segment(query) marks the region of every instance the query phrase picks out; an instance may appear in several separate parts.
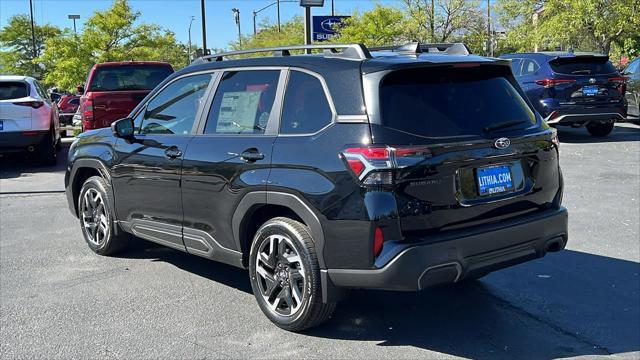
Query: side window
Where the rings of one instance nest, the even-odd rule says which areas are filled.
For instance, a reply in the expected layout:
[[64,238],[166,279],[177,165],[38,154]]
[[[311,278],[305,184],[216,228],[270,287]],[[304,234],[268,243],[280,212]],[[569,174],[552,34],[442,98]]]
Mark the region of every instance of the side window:
[[529,59],[524,59],[523,61],[521,74],[522,76],[533,75],[539,69],[539,65],[534,61]]
[[625,69],[625,73],[630,74],[637,75],[633,78],[638,77],[639,74],[640,76],[640,59],[634,61]]
[[40,98],[44,99],[48,99],[48,96],[45,90],[43,89],[38,81],[34,81],[34,85],[36,89],[36,91],[40,97]]
[[79,103],[79,99],[75,98],[70,100],[69,99],[69,104],[74,105],[78,105]]
[[225,72],[217,88],[204,131],[204,134],[261,134],[265,132],[275,99],[280,72],[280,70],[250,70],[248,71],[237,71]]
[[212,77],[212,74],[201,74],[180,79],[172,83],[165,88],[147,104],[146,109],[139,114],[134,121],[135,126],[139,128],[139,132],[143,134],[187,134],[191,133],[197,112],[200,106],[207,87]]
[[314,76],[300,71],[291,71],[285,94],[282,112],[280,134],[306,134],[316,132],[331,123],[333,115],[320,80]]
[[520,76],[521,74],[520,70],[520,66],[522,62],[522,59],[520,58],[513,58],[511,62],[512,71],[515,77],[516,76]]

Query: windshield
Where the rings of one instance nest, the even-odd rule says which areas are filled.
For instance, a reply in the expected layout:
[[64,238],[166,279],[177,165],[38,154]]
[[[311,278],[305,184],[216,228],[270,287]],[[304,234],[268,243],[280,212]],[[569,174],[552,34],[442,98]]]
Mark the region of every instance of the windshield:
[[581,75],[590,75],[609,74],[617,72],[615,68],[606,57],[571,57],[567,58],[559,58],[554,60],[549,63],[553,71],[560,74]]
[[383,125],[397,130],[424,137],[445,137],[478,136],[494,131],[499,132],[525,128],[536,123],[535,115],[508,79],[502,76],[503,69],[477,67],[473,68],[440,68],[404,70],[393,72],[384,79],[381,86],[381,112]]
[[0,100],[4,100],[15,99],[29,96],[29,89],[26,83],[18,81],[10,82],[6,82],[2,81],[4,82],[0,82]]
[[122,66],[107,66],[97,68],[93,76],[92,81],[89,87],[89,91],[114,91],[137,90],[150,90],[154,88],[174,71],[168,66],[150,65],[124,65]]

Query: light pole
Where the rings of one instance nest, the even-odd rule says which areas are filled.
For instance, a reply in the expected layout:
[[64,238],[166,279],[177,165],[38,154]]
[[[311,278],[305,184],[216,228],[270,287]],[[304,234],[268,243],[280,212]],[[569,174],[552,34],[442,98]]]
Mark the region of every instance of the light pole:
[[492,42],[491,31],[491,11],[490,0],[487,0],[487,55],[489,56],[493,56]]
[[208,55],[206,40],[206,29],[205,8],[205,0],[201,0],[201,7],[202,27],[203,47],[203,55]]
[[257,14],[269,8],[274,5],[277,5],[277,9],[278,17],[277,24],[278,32],[282,31],[281,30],[280,21],[280,3],[285,3],[298,2],[298,0],[278,0],[274,2],[269,4],[258,10],[254,10],[253,13],[253,21],[254,35],[258,34],[257,33],[257,27],[256,20]]
[[191,30],[192,22],[194,21],[195,17],[196,16],[191,16],[188,29],[188,62],[191,63],[192,57],[191,59],[192,54],[191,47]]
[[73,20],[73,24],[74,34],[76,34],[77,36],[76,21],[78,19],[80,19],[80,15],[74,14],[70,14],[69,16],[68,14],[68,19],[69,19]]
[[240,10],[236,8],[232,8],[232,10],[234,14],[235,21],[237,25],[238,31],[238,39],[239,45],[241,48],[242,44],[241,32],[240,17]]

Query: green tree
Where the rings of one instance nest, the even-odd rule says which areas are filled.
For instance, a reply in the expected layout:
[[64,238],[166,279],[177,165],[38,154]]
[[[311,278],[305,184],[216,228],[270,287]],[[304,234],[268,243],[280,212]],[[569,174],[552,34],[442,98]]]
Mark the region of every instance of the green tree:
[[[405,9],[408,16],[408,25],[406,28],[412,38],[422,42],[447,42],[458,41],[473,34],[482,33],[486,27],[486,18],[483,13],[479,0],[435,0],[432,4],[432,0],[403,0]],[[433,34],[430,33],[433,27]]]
[[335,42],[350,43],[362,43],[369,46],[389,45],[409,40],[405,26],[407,21],[402,11],[396,8],[383,6],[377,3],[374,9],[361,14],[355,13],[348,19],[344,23],[344,27],[340,29],[339,34],[334,40]]
[[68,30],[62,36],[49,39],[46,43],[46,48],[43,54],[38,60],[42,62],[47,70],[44,80],[48,83],[55,84],[61,88],[69,90],[74,88],[78,84],[83,83],[88,70],[93,64],[110,61],[141,60],[149,60],[166,61],[170,63],[177,69],[186,65],[188,55],[186,47],[182,44],[178,44],[173,33],[154,24],[136,24],[141,14],[132,10],[127,0],[116,0],[108,10],[95,12],[85,24],[82,33],[75,35]]
[[279,32],[276,24],[271,23],[267,18],[260,23],[259,30],[255,36],[243,36],[242,41],[242,46],[237,42],[230,43],[230,47],[234,50],[245,49],[249,49],[269,47],[289,45],[299,45],[304,44],[304,23],[301,17],[297,16],[292,19],[281,24],[281,28]]
[[[30,20],[29,16],[24,14],[19,14],[11,17],[8,21],[6,26],[0,30],[0,64],[0,68],[3,73],[22,75],[33,75],[35,63],[33,62],[34,58]],[[50,39],[59,37],[61,33],[61,29],[49,24],[35,25],[36,52],[36,56],[42,53],[46,41]]]
[[509,42],[518,50],[553,49],[558,47],[586,51],[596,51],[608,54],[614,45],[620,48],[627,48],[631,55],[637,55],[638,47],[635,45],[640,37],[640,1],[634,0],[498,0],[497,8],[501,22],[507,29]]

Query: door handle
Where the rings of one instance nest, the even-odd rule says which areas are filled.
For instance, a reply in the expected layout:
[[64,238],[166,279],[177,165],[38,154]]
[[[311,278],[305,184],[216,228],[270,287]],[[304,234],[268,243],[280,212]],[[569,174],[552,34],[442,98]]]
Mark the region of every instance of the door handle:
[[263,160],[265,156],[256,149],[255,148],[251,148],[244,151],[240,154],[241,159],[242,159],[247,162],[254,162],[259,160]]
[[165,155],[167,158],[174,159],[179,157],[182,156],[182,151],[176,147],[174,146],[171,147],[165,150]]

